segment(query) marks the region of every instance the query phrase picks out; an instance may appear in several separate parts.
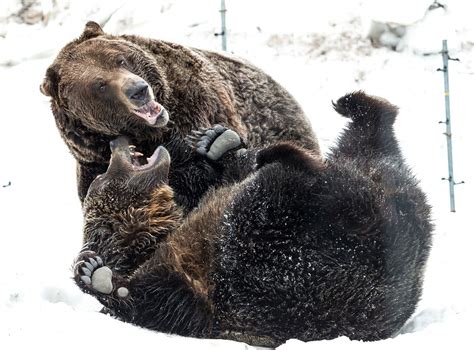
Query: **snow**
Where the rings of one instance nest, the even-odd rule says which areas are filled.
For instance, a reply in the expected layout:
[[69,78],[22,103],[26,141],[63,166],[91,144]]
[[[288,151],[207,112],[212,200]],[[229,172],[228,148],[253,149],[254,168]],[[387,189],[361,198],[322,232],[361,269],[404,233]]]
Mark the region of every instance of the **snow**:
[[[281,346],[281,350],[368,348],[387,349],[416,346],[424,348],[448,346],[461,349],[473,348],[474,342],[470,331],[474,323],[473,280],[471,252],[474,240],[470,222],[473,175],[470,161],[474,147],[472,89],[474,85],[474,26],[472,22],[473,5],[468,1],[444,0],[448,10],[438,9],[424,15],[431,1],[391,1],[387,2],[336,0],[319,5],[309,1],[271,1],[227,0],[228,49],[248,59],[271,74],[295,96],[310,117],[324,150],[330,146],[345,123],[331,108],[331,102],[349,91],[361,89],[385,98],[401,107],[395,129],[403,151],[429,198],[436,227],[433,248],[426,273],[423,297],[416,312],[397,337],[376,343],[355,342],[343,337],[334,340],[308,343],[292,340]],[[95,299],[80,292],[72,282],[70,266],[81,245],[81,211],[75,188],[75,164],[56,129],[47,98],[40,94],[39,87],[46,69],[59,49],[67,42],[79,35],[86,21],[92,19],[105,24],[104,30],[113,33],[132,33],[219,51],[221,39],[213,34],[220,31],[220,1],[163,0],[152,2],[141,1],[40,1],[36,8],[44,20],[32,25],[20,23],[16,14],[22,6],[20,0],[4,0],[0,6],[0,94],[3,106],[0,139],[3,159],[0,169],[0,233],[2,241],[0,291],[0,349],[36,348],[73,349],[85,346],[123,348],[146,346],[230,349],[251,349],[248,345],[227,341],[190,339],[153,332],[120,322],[98,312],[100,305]],[[437,122],[444,120],[443,75],[435,70],[442,67],[440,52],[442,38],[448,38],[452,56],[461,62],[450,61],[450,76],[455,180],[467,182],[456,187],[456,213],[450,213],[448,186],[441,178],[447,176],[447,156],[444,125]],[[392,22],[408,25],[401,53],[384,48],[374,49],[365,37],[372,20]]]

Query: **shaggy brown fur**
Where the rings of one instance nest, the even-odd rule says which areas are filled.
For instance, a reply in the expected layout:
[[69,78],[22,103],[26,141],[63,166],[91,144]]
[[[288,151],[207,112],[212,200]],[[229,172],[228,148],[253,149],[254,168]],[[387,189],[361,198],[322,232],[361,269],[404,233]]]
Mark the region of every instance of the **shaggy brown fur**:
[[[128,201],[123,205],[112,199],[115,191],[122,194],[125,198],[133,198],[133,191],[129,191],[118,184],[115,186],[111,186],[105,193],[101,192],[103,197],[91,196],[84,204],[84,236],[83,240],[86,244],[83,250],[98,251],[108,250],[109,254],[104,254],[104,259],[112,266],[123,275],[127,275],[134,271],[138,265],[147,260],[156,249],[157,245],[168,237],[170,233],[175,231],[182,222],[182,211],[176,206],[172,190],[169,186],[164,184],[151,191],[151,195],[136,200]],[[101,189],[91,188],[91,193],[95,193]],[[102,219],[107,216],[107,220]],[[114,249],[110,249],[113,245]]]
[[[221,124],[229,127],[238,132],[250,148],[263,147],[278,141],[290,141],[319,154],[318,143],[308,121],[297,103],[288,92],[265,73],[244,60],[232,56],[186,47],[171,43],[128,35],[116,36],[105,34],[97,23],[89,22],[81,36],[64,47],[48,70],[40,91],[51,98],[51,106],[60,134],[76,159],[79,197],[83,200],[92,181],[97,175],[105,172],[110,155],[108,142],[120,135],[126,135],[143,153],[148,154],[159,144],[165,145],[173,158],[170,183],[177,195],[177,202],[189,207],[195,206],[197,202],[185,203],[189,193],[202,195],[208,187],[200,183],[201,173],[192,169],[193,157],[175,148],[189,132],[198,128]],[[169,123],[163,115],[151,124],[136,115],[133,111],[154,100],[169,112]],[[145,83],[150,89],[138,102],[133,90]]]
[[[218,234],[219,225],[225,210],[247,181],[231,186],[227,186],[217,190],[211,190],[202,201],[197,209],[192,212],[182,223],[177,230],[171,233],[166,241],[166,245],[161,248],[163,253],[158,258],[155,256],[156,263],[164,262],[173,268],[176,272],[185,277],[190,286],[203,296],[207,298],[213,290],[209,277],[212,268],[214,252],[213,249],[214,243]],[[205,210],[200,210],[200,208],[205,208]]]

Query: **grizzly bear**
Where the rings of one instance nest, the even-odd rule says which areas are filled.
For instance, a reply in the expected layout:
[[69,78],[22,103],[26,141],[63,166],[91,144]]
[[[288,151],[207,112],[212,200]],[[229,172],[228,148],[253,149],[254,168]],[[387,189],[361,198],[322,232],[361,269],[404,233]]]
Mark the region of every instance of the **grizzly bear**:
[[51,106],[59,132],[77,161],[77,175],[79,196],[82,201],[92,180],[106,170],[110,157],[109,142],[121,135],[128,136],[131,142],[146,154],[150,154],[158,143],[166,146],[173,160],[170,176],[170,183],[175,192],[176,199],[180,205],[191,209],[198,203],[187,200],[190,194],[202,195],[218,176],[212,176],[202,181],[208,170],[193,166],[195,154],[189,154],[177,149],[186,135],[200,127],[207,128],[215,124],[221,124],[235,130],[250,148],[260,148],[278,141],[290,141],[319,154],[318,143],[310,125],[299,105],[287,91],[264,72],[245,61],[230,55],[185,47],[172,43],[129,35],[116,36],[105,34],[97,23],[88,22],[81,36],[64,47],[47,71],[41,87],[43,94],[51,97]]
[[[84,249],[75,261],[75,281],[84,292],[92,294],[115,316],[127,322],[158,331],[188,336],[232,339],[262,346],[277,346],[291,337],[306,341],[346,336],[352,339],[371,341],[394,336],[414,311],[421,294],[424,269],[430,251],[432,226],[425,196],[405,163],[393,131],[397,108],[385,101],[357,92],[342,97],[335,104],[336,111],[352,120],[325,161],[298,146],[288,143],[280,143],[257,150],[232,150],[216,160],[203,156],[202,162],[223,163],[238,181],[209,191],[196,209],[184,218],[168,184],[170,157],[165,148],[158,147],[146,166],[134,165],[127,138],[121,138],[111,142],[112,158],[107,172],[92,182],[85,203]],[[199,133],[194,148],[204,146],[208,151],[228,130],[220,126]],[[250,169],[246,175],[241,169]]]

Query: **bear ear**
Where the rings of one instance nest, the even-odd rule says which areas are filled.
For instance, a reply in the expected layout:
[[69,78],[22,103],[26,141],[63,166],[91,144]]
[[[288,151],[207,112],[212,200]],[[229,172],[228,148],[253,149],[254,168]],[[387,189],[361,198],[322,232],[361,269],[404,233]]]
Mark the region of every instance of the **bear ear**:
[[52,66],[47,69],[45,78],[44,78],[43,82],[40,86],[40,90],[45,96],[49,96],[53,98],[57,100],[58,96],[59,75],[56,69]]
[[93,21],[88,21],[90,22],[87,22],[83,32],[79,38],[80,41],[82,41],[97,37],[105,34],[100,25],[97,23]]

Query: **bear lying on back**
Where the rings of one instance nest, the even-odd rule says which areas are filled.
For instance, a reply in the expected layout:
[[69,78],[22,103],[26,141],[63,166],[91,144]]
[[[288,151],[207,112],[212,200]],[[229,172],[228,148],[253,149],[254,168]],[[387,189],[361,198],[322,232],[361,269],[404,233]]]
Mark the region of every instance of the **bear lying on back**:
[[184,47],[176,44],[129,35],[116,36],[105,34],[97,23],[89,22],[81,36],[64,47],[48,70],[40,91],[51,98],[51,107],[60,133],[77,162],[78,192],[82,201],[92,180],[106,170],[110,156],[109,142],[120,135],[127,135],[133,144],[144,153],[151,153],[157,144],[165,145],[173,157],[170,181],[178,202],[189,209],[197,205],[197,200],[219,176],[214,174],[207,177],[209,169],[202,169],[193,155],[185,152],[179,147],[186,135],[199,127],[207,128],[218,123],[233,129],[243,138],[249,147],[263,147],[279,141],[290,141],[317,153],[319,149],[317,141],[309,123],[298,104],[287,91],[261,70],[238,58],[207,51]]
[[[352,120],[325,162],[297,146],[284,143],[256,150],[230,150],[218,161],[201,160],[228,169],[227,176],[237,182],[210,192],[184,220],[167,183],[170,158],[164,147],[158,147],[145,169],[133,167],[127,140],[122,138],[112,142],[112,159],[107,173],[93,182],[85,201],[84,249],[77,258],[75,281],[82,290],[95,296],[114,314],[122,320],[155,330],[189,336],[224,338],[244,341],[254,345],[277,346],[291,337],[306,341],[344,336],[360,340],[378,340],[394,336],[414,311],[422,291],[423,274],[431,244],[430,208],[415,179],[405,164],[393,132],[397,109],[388,103],[359,92],[343,96],[335,105],[336,111]],[[209,147],[220,142],[221,129],[213,128],[214,133],[201,132],[198,139]],[[250,169],[246,175],[241,169]]]

